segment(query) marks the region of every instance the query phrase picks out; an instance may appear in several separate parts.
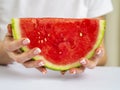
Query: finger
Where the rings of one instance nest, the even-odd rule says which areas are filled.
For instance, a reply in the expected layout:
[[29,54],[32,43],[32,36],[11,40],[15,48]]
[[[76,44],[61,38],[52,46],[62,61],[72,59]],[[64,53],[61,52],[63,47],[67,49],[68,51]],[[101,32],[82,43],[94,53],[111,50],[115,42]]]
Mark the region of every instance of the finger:
[[99,58],[101,58],[104,54],[104,49],[102,47],[98,48],[95,52],[95,54],[92,59]]
[[44,67],[37,67],[36,69],[40,71],[41,72],[43,73],[41,74],[46,74],[47,73],[47,69]]
[[8,43],[8,42],[10,43],[6,46],[6,49],[9,51],[14,51],[24,46],[29,44],[30,42],[31,41],[27,38],[23,39],[11,41],[10,42],[9,41],[4,43]]
[[14,57],[13,57],[15,61],[19,62],[17,63],[22,63],[26,62],[31,59],[42,52],[41,51],[39,48],[35,48],[31,50],[23,53],[22,54],[14,55]]
[[92,61],[87,59],[88,58],[81,58],[80,63],[81,65],[90,69],[94,68],[95,67],[97,62],[96,63],[97,60]]
[[61,74],[64,75],[66,75],[64,74],[68,71],[61,71]]
[[89,60],[86,58],[81,58],[80,63],[81,64],[85,67],[89,68],[90,69],[94,68],[94,66],[95,68],[98,63],[100,59],[103,55],[104,51],[103,49],[97,49],[95,55],[93,56],[94,57]]
[[45,65],[45,63],[44,62],[40,60],[34,61],[35,60],[32,60],[28,61],[22,64],[27,68],[28,68],[41,67]]
[[7,28],[8,30],[8,35],[11,36],[12,36],[12,29],[11,24],[8,24]]
[[79,74],[84,72],[85,68],[85,67],[82,66],[78,68],[73,68],[69,70],[69,73],[72,74]]

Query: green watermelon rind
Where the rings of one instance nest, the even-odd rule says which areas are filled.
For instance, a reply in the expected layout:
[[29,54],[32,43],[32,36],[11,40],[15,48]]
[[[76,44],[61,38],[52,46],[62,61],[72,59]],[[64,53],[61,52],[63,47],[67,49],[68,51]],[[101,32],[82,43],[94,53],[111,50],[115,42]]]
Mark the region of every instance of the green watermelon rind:
[[97,37],[97,41],[93,48],[86,56],[86,58],[90,59],[94,54],[96,49],[100,46],[104,37],[105,29],[106,24],[105,20],[100,20],[99,22],[100,28],[99,26],[99,31],[98,35],[100,36]]
[[[77,62],[63,66],[64,65],[58,65],[60,66],[51,63],[44,58],[43,56],[39,55],[36,56],[31,59],[36,60],[43,60],[45,63],[45,67],[46,67],[53,70],[60,71],[67,70],[71,68],[78,67],[80,67],[81,66],[79,62],[79,59]],[[99,20],[100,27],[99,28],[99,33],[97,39],[97,41],[93,48],[85,57],[89,59],[94,55],[95,51],[100,45],[103,39],[105,30],[105,24],[106,26],[105,20]],[[12,21],[11,24],[12,22],[11,26],[12,24],[12,31],[14,39],[17,40],[21,38],[21,35],[20,32],[21,34],[20,30],[21,32],[19,25],[19,19],[18,18],[14,18],[10,21]],[[30,49],[26,46],[25,46],[20,49],[23,51],[27,51]]]
[[[12,18],[11,23],[12,29],[12,33],[13,37],[15,40],[19,40],[21,38],[21,34],[19,33],[21,33],[20,30],[21,32],[19,25],[19,19],[15,18]],[[28,50],[27,46],[23,46],[23,47],[19,49],[23,51],[28,51],[29,49]]]

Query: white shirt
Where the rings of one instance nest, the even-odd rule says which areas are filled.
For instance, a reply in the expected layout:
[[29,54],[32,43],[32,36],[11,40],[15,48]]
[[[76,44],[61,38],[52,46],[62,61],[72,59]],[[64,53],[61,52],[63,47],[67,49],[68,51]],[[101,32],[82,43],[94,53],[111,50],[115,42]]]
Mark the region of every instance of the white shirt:
[[85,18],[98,17],[106,14],[112,11],[113,8],[112,7],[111,0],[0,0],[0,38],[3,38],[5,34],[7,31],[6,27],[8,23],[10,23],[11,18],[16,17],[55,17],[72,18]]

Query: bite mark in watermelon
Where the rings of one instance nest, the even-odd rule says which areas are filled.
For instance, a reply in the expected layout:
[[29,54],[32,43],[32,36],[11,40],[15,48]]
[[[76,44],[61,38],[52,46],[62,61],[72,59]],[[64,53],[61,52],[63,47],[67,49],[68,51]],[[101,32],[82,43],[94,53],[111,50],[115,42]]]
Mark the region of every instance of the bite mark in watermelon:
[[50,69],[55,70],[67,70],[74,67],[79,67],[80,65],[79,61],[81,57],[91,58],[94,54],[95,50],[98,48],[101,43],[104,36],[105,26],[105,22],[104,20],[92,19],[81,19],[63,18],[13,18],[12,21],[12,30],[14,39],[19,40],[17,39],[24,38],[29,38],[31,42],[30,43],[28,46],[22,47],[23,52],[24,51],[27,51],[35,47],[39,47],[41,50],[42,51],[40,55],[38,55],[35,57],[32,58],[35,60],[42,60],[45,62],[45,66]]

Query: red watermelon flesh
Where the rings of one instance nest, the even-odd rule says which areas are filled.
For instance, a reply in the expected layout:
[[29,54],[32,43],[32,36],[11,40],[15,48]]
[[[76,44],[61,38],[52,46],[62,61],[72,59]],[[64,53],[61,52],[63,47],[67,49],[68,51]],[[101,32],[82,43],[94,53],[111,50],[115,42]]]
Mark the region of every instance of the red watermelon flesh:
[[105,22],[104,20],[92,19],[81,19],[63,18],[13,18],[12,21],[12,29],[13,35],[15,39],[26,38],[26,37],[30,39],[31,43],[27,46],[22,48],[24,52],[25,51],[29,51],[28,50],[33,48],[38,47],[42,50],[41,54],[33,58],[35,60],[42,60],[46,62],[45,66],[51,69],[56,70],[66,70],[75,67],[79,67],[80,65],[79,61],[81,57],[91,58],[93,55],[95,50],[100,44],[103,38],[104,34],[104,30]]

